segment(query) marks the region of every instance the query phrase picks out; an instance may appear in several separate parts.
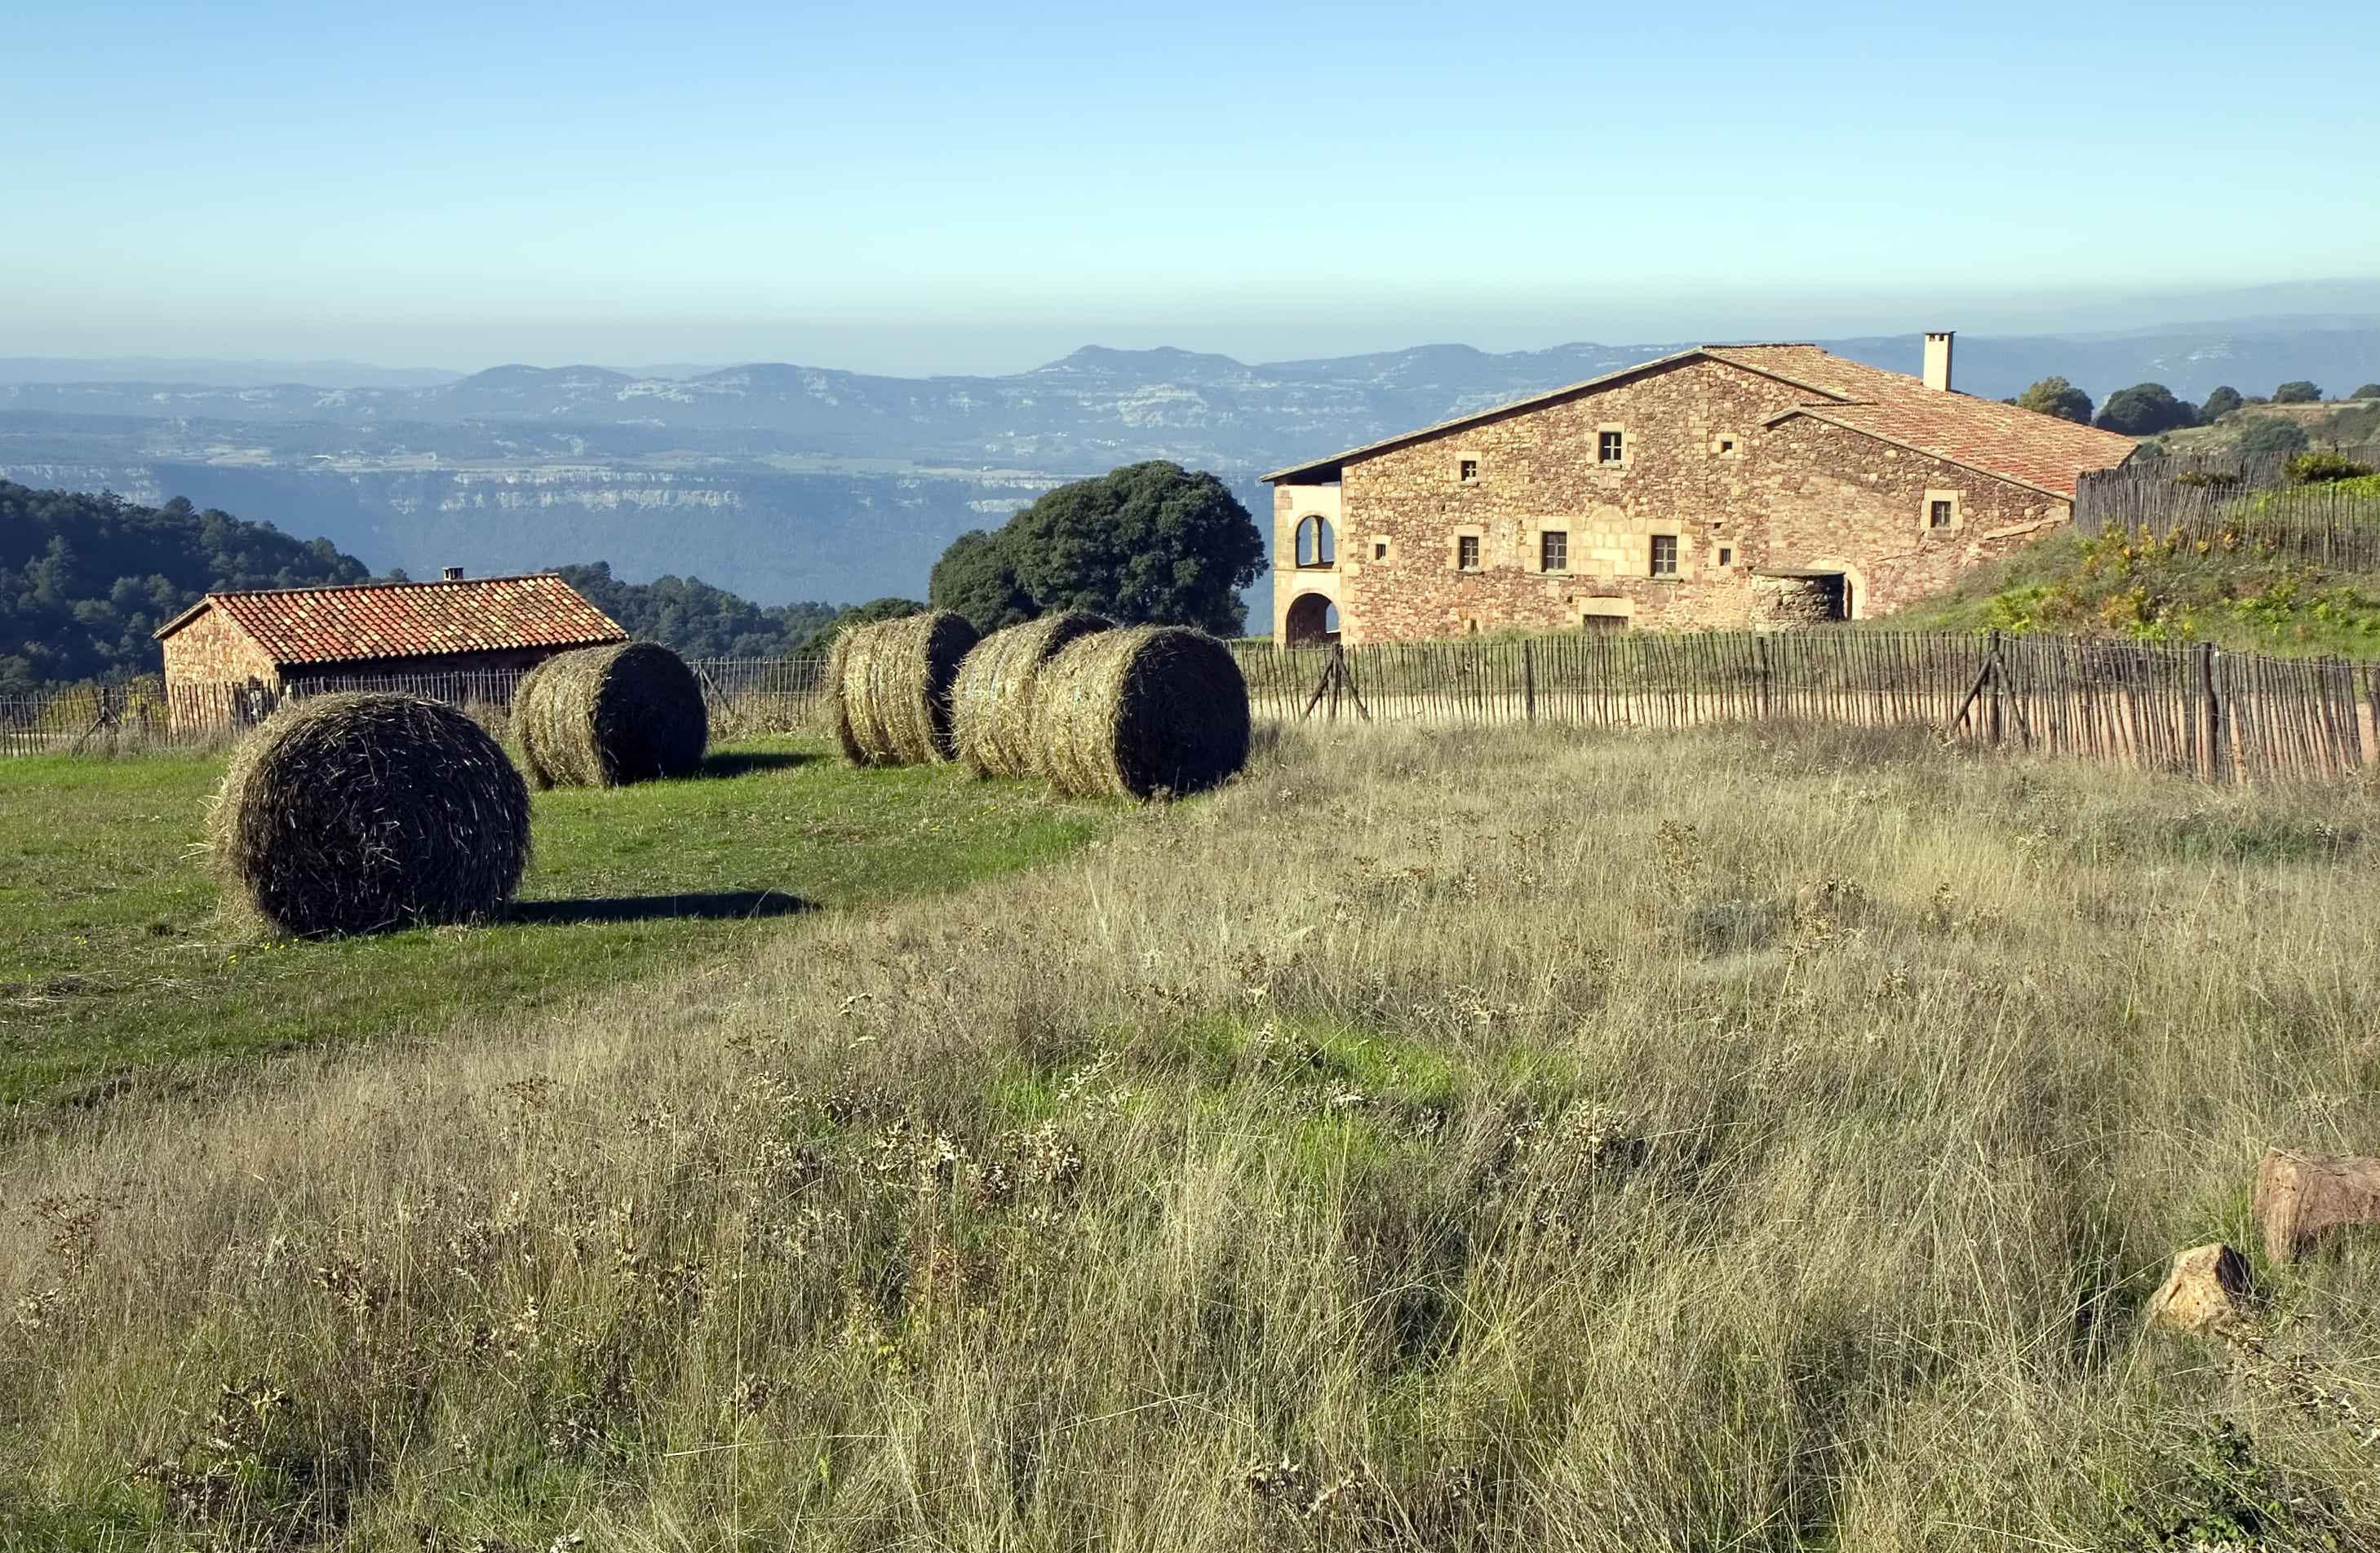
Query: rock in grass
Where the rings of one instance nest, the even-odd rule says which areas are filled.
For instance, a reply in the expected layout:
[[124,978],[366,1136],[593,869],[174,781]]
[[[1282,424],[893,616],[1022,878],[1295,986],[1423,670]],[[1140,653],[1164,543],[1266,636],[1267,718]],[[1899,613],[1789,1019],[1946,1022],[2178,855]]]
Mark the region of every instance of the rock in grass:
[[2178,1253],[2168,1280],[2151,1299],[2147,1313],[2150,1320],[2186,1332],[2204,1332],[2250,1316],[2251,1280],[2245,1258],[2227,1244],[2216,1243]]
[[2268,1258],[2277,1266],[2291,1261],[2320,1238],[2346,1227],[2380,1226],[2380,1159],[2356,1156],[2331,1156],[2267,1148],[2254,1183],[2252,1214],[2264,1237]]
[[1188,795],[1216,786],[1244,768],[1250,745],[1251,721],[1245,681],[1227,647],[1197,630],[1141,625],[1079,637],[1045,664],[1038,677],[1033,726],[1034,769],[1071,795],[1148,798]]
[[699,682],[677,653],[659,644],[636,642],[580,649],[551,658],[526,675],[514,693],[513,713],[529,778],[538,787],[621,785],[661,778],[689,775],[699,770],[707,746],[708,713]]
[[1084,611],[1048,615],[993,633],[967,651],[953,689],[953,738],[957,757],[978,776],[1022,776],[1033,770],[1033,713],[1038,685],[1044,664],[1080,637],[1112,629],[1114,622]]
[[462,711],[434,701],[392,693],[350,693],[288,702],[237,748],[212,812],[211,841],[214,866],[248,909],[282,932],[308,936],[359,933],[485,918],[501,910],[516,890],[530,853],[529,804],[526,784],[495,740]]
[[835,737],[847,761],[863,766],[928,764],[953,758],[951,695],[962,661],[979,637],[973,625],[955,612],[930,612],[846,629],[837,637],[828,673],[831,719]]

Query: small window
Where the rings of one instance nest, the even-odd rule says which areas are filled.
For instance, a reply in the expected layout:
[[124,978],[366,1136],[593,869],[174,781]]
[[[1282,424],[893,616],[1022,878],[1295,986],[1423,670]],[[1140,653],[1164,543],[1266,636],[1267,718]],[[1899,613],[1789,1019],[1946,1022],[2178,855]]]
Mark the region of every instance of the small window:
[[1675,577],[1679,573],[1678,552],[1679,542],[1676,535],[1654,535],[1650,541],[1650,575],[1657,577]]
[[1937,499],[1929,503],[1929,528],[1936,530],[1947,530],[1953,527],[1954,506],[1952,501]]
[[1461,571],[1476,571],[1480,569],[1480,537],[1474,535],[1463,535],[1457,538],[1457,564]]
[[1548,573],[1560,573],[1568,571],[1567,544],[1567,531],[1543,531],[1540,536],[1540,555],[1541,570]]
[[1335,539],[1332,527],[1327,519],[1317,515],[1301,519],[1296,530],[1296,564],[1301,567],[1328,567],[1335,564]]
[[1465,458],[1459,461],[1459,479],[1464,483],[1476,483],[1479,478],[1479,464],[1476,458]]
[[1618,464],[1624,461],[1624,434],[1619,431],[1604,431],[1599,433],[1598,447],[1598,462],[1604,464]]
[[1735,451],[1737,445],[1734,439],[1724,438],[1719,441],[1718,451],[1722,454],[1730,454]]
[[1732,564],[1732,552],[1731,548],[1723,546],[1718,551],[1718,564],[1723,567]]
[[1375,540],[1373,546],[1373,558],[1377,561],[1387,559],[1389,552],[1389,543],[1384,540]]

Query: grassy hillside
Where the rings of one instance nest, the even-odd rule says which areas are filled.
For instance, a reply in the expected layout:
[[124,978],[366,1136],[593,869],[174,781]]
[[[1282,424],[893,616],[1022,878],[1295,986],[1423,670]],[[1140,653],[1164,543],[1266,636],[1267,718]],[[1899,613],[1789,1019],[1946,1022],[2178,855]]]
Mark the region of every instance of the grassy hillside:
[[[2225,648],[2289,654],[2380,655],[2380,574],[2325,567],[2230,532],[2204,540],[2178,533],[2162,540],[2117,531],[2088,539],[2069,532],[2052,535],[2003,562],[1977,569],[1949,589],[1874,624],[1882,628],[2040,631],[2143,640],[2208,640]],[[2380,479],[2342,482],[2340,489],[2369,486],[2380,518]]]
[[[2373,793],[2230,790],[2077,765],[1992,760],[1833,728],[1802,736],[1297,735],[1214,799],[1125,816],[1104,843],[1047,868],[702,948],[589,1003],[495,1011],[404,1047],[346,1046],[215,1100],[117,1101],[0,1159],[0,1189],[28,1231],[1,1242],[0,1546],[31,1547],[1592,1548],[2369,1547],[2380,1517],[2380,1464],[2363,1429],[2380,1377],[2380,1244],[2362,1240],[2264,1279],[2274,1337],[2263,1358],[2142,1330],[2142,1304],[2178,1247],[2245,1234],[2246,1188],[2266,1142],[2349,1150],[2380,1136]],[[881,824],[873,786],[839,795],[842,823]]]
[[792,914],[816,907],[852,909],[1012,871],[1075,847],[1100,829],[1102,809],[1054,804],[1031,786],[970,784],[953,769],[855,773],[813,741],[773,737],[715,750],[701,778],[606,792],[566,789],[534,795],[535,856],[514,920],[488,928],[428,929],[335,942],[258,942],[217,919],[218,889],[194,848],[223,757],[163,755],[111,761],[63,757],[0,760],[0,1099],[18,1129],[53,1120],[57,1102],[85,1102],[125,1086],[172,1086],[254,1056],[326,1041],[370,1040],[444,1029],[462,1017],[498,1025],[657,971],[740,952],[787,928]]

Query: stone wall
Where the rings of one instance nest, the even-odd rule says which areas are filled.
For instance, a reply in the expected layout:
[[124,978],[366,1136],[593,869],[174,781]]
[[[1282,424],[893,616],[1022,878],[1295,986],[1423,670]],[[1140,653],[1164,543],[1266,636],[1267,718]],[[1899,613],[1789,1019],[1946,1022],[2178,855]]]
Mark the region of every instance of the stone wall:
[[1817,577],[1759,576],[1753,577],[1751,624],[1756,629],[1771,630],[1798,629],[1822,625],[1833,617],[1838,593]]
[[177,686],[245,685],[253,678],[269,690],[278,691],[282,685],[275,664],[252,637],[220,611],[211,606],[162,641],[168,693]]
[[[1744,626],[1754,619],[1754,568],[1840,572],[1848,581],[1855,617],[1889,613],[2067,519],[2068,504],[2052,496],[1799,415],[1765,428],[1764,422],[1810,397],[1805,392],[1728,363],[1698,358],[1347,462],[1339,485],[1276,488],[1276,626],[1298,592],[1326,592],[1339,604],[1343,638],[1352,644],[1514,628],[1576,627],[1585,616],[1625,616],[1637,627]],[[1327,574],[1293,566],[1295,519],[1320,507],[1327,491],[1336,498],[1339,561]],[[1565,535],[1568,569],[1549,575],[1541,564],[1546,532]],[[1653,575],[1655,538],[1675,541],[1675,575]],[[1622,460],[1599,460],[1601,433],[1621,433]],[[1929,527],[1931,502],[1952,503],[1951,527]],[[1477,569],[1461,568],[1461,540],[1477,540]]]

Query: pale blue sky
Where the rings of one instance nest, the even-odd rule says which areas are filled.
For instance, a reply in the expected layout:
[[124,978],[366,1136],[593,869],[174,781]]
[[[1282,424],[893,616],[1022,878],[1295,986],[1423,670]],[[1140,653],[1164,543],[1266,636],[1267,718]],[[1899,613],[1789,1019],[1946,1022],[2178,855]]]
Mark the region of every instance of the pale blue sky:
[[899,371],[1016,370],[1080,344],[1191,346],[1260,359],[1458,339],[1482,346],[1969,327],[2077,299],[2380,274],[2380,201],[2370,197],[2374,7],[2294,14],[2202,4],[1369,6],[1285,4],[957,6],[140,3],[20,0],[0,10],[9,83],[0,108],[0,356],[347,357],[400,365],[785,359]]

